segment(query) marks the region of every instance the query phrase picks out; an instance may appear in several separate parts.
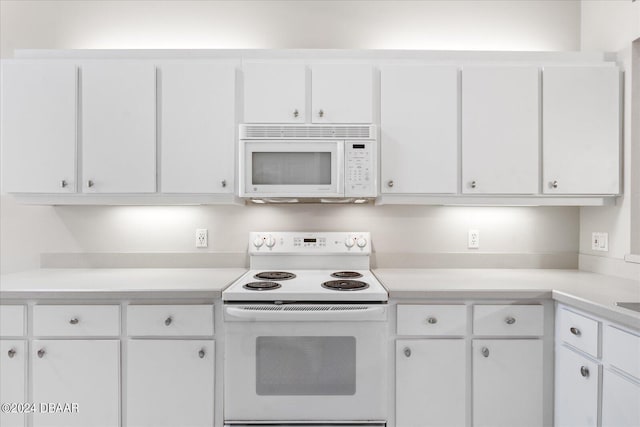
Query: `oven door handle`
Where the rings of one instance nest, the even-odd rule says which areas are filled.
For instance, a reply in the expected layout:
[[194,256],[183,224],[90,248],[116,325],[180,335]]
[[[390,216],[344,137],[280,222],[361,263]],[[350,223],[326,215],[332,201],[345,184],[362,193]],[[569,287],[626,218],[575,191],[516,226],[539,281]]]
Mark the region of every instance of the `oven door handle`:
[[225,309],[225,320],[248,321],[354,321],[377,320],[382,321],[386,320],[386,305],[377,305],[375,306],[360,307],[354,309],[355,305],[342,308],[338,306],[333,306],[323,310],[314,309],[310,306],[304,307],[282,306],[277,309],[270,307],[262,309],[258,307],[253,308],[227,306]]

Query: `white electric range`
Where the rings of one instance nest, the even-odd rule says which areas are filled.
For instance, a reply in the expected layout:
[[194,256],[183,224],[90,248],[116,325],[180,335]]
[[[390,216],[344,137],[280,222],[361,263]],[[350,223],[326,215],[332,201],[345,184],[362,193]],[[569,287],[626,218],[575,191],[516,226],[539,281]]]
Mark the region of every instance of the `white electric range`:
[[386,342],[387,332],[387,291],[369,270],[371,247],[369,232],[263,232],[250,233],[249,248],[251,270],[223,292],[225,331],[225,374],[224,419],[227,426],[242,426],[267,424],[274,426],[301,424],[312,426],[360,424],[370,426],[386,425],[387,387],[385,372],[387,360]]

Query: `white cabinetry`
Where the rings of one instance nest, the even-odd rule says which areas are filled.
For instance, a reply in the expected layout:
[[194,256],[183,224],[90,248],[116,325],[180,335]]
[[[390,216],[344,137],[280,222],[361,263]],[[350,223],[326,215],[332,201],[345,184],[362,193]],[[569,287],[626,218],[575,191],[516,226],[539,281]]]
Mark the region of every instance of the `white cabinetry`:
[[432,66],[390,65],[381,68],[381,143],[382,193],[423,194],[456,193],[458,180],[458,68],[454,66]]
[[544,66],[543,77],[543,192],[549,194],[617,194],[620,190],[620,133],[621,126],[620,103],[620,72],[617,67],[601,66]]
[[538,194],[539,182],[539,71],[538,67],[491,66],[465,67],[462,72],[462,192],[470,194]]
[[33,415],[33,427],[111,427],[118,426],[120,422],[119,408],[120,374],[120,342],[116,340],[33,340],[31,350],[33,402],[44,402],[77,403],[77,412],[51,413],[37,413]]
[[614,371],[605,369],[603,377],[602,427],[635,427],[640,426],[640,380],[632,379]]
[[488,427],[543,426],[543,345],[541,340],[531,339],[501,339],[493,340],[475,339],[472,346],[473,384],[473,425],[477,427],[484,426]]
[[180,425],[194,427],[205,427],[213,425],[214,413],[214,342],[210,340],[130,340],[128,344],[127,367],[127,425],[133,427],[171,427]]
[[464,426],[466,417],[466,345],[463,339],[425,339],[421,340],[397,340],[396,348],[396,427]]
[[2,81],[1,85],[2,101],[0,109],[1,117],[2,163],[4,191],[12,193],[70,193],[76,191],[76,116],[77,94],[77,67],[71,63],[52,61],[22,62],[9,62],[2,64]]
[[[4,340],[0,339],[0,403],[5,404],[18,404],[27,402],[26,387],[26,342],[22,340]],[[16,407],[15,412],[8,412],[3,409],[0,413],[0,425],[4,427],[20,427],[25,426],[25,415]],[[10,406],[9,409],[12,411],[15,409]]]
[[318,64],[312,66],[312,123],[373,123],[373,70],[371,64]]
[[600,364],[576,352],[565,345],[556,347],[555,392],[555,404],[554,427],[598,427],[598,396]]
[[152,193],[156,191],[156,73],[154,63],[143,61],[99,61],[81,65],[82,98],[81,107],[83,192],[94,193]]
[[160,91],[159,102],[160,140],[160,188],[163,193],[230,193],[234,192],[235,102],[235,65],[206,62],[180,62],[163,64],[159,67]]

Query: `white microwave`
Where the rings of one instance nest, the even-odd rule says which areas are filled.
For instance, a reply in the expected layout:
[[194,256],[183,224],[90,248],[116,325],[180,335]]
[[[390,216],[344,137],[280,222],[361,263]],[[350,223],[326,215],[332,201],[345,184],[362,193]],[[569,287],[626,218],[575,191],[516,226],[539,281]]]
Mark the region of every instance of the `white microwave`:
[[332,201],[340,200],[349,201],[364,200],[377,197],[377,158],[376,127],[369,125],[240,125],[239,168],[240,197],[265,201],[303,201],[307,200]]

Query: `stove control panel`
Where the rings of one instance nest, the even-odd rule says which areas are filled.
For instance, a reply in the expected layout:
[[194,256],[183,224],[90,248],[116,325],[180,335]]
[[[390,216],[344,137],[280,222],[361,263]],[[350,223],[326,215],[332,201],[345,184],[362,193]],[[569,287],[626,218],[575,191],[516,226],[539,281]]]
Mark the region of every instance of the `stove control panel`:
[[335,254],[348,254],[367,255],[371,253],[369,232],[251,232],[249,242],[249,251],[250,255],[269,254],[292,254],[296,255],[309,254],[317,255],[322,254],[330,255]]

